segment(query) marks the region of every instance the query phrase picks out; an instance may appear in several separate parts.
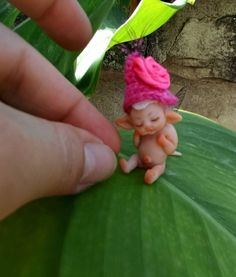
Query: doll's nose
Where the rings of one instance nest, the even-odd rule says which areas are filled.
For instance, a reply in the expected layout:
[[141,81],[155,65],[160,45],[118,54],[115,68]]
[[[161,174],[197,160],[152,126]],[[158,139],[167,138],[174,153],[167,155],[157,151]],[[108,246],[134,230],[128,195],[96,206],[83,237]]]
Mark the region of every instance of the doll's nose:
[[153,128],[153,123],[149,121],[147,121],[145,122],[145,126],[148,130],[148,128],[151,129]]

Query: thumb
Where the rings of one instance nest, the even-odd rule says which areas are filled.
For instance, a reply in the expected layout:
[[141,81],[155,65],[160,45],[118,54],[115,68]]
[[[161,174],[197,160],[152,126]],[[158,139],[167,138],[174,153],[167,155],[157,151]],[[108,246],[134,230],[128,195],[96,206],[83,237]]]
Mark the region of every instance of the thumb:
[[110,176],[113,172],[116,166],[116,157],[112,150],[104,144],[98,138],[86,131],[68,124],[53,122],[30,115],[12,108],[0,102],[0,127],[1,131],[0,138],[0,218],[4,217],[24,204],[35,199],[55,195],[73,194],[85,189],[89,186]]
[[63,157],[64,177],[70,185],[66,187],[66,193],[77,193],[84,190],[99,181],[101,181],[109,177],[115,169],[117,164],[116,157],[113,151],[107,145],[103,144],[101,140],[85,130],[61,123],[56,123],[59,127],[56,132],[60,142],[58,143],[59,153],[63,148],[62,155]]
[[[87,131],[68,124],[62,123],[49,122],[46,120],[41,120],[46,122],[46,127],[50,130],[41,133],[47,134],[51,138],[41,145],[41,158],[37,158],[38,167],[43,166],[42,171],[45,175],[46,180],[45,183],[48,184],[42,192],[42,196],[73,194],[84,190],[92,185],[109,177],[115,169],[117,164],[115,155],[111,148],[106,145],[98,138]],[[44,162],[42,166],[42,161]]]
[[76,188],[75,192],[79,192],[94,184],[96,181],[100,181],[110,176],[113,171],[115,170],[116,166],[116,159],[114,154],[112,150],[107,146],[103,144],[95,143],[84,143],[84,154],[83,169],[83,173],[79,183]]

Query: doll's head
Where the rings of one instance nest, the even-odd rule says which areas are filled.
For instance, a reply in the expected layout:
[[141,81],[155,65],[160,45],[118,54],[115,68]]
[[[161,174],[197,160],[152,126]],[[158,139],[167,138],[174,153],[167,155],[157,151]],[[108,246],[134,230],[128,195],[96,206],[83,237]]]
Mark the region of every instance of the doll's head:
[[145,101],[134,104],[130,110],[129,114],[126,114],[116,120],[116,124],[120,127],[127,129],[133,129],[137,132],[142,136],[148,135],[152,135],[156,133],[161,131],[167,123],[172,124],[179,122],[182,118],[180,115],[162,104],[160,104],[156,101]]
[[169,107],[177,103],[177,98],[169,91],[170,81],[169,75],[166,69],[160,65],[151,57],[144,58],[137,53],[129,55],[126,61],[125,70],[125,77],[126,85],[124,101],[124,111],[127,114],[117,120],[116,122],[118,126],[127,129],[134,128],[141,136],[153,134],[160,131],[168,123],[172,124],[181,120],[181,116],[171,110]]

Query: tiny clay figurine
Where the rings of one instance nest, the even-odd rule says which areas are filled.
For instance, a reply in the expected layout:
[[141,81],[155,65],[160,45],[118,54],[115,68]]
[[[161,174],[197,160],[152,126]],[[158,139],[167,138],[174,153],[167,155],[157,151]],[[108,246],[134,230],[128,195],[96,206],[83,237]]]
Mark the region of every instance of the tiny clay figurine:
[[134,129],[134,145],[138,148],[138,153],[131,156],[128,161],[122,158],[119,162],[122,170],[127,174],[137,167],[141,167],[147,169],[144,178],[145,183],[151,184],[156,180],[164,173],[167,155],[182,155],[176,151],[178,141],[178,137],[175,129],[172,124],[179,122],[183,118],[177,113],[173,111],[169,108],[177,103],[177,98],[169,91],[170,83],[170,78],[166,69],[159,64],[151,57],[145,58],[136,52],[129,55],[126,61],[125,68],[125,77],[126,85],[124,103],[124,107],[125,115],[115,121],[117,125],[125,129]]

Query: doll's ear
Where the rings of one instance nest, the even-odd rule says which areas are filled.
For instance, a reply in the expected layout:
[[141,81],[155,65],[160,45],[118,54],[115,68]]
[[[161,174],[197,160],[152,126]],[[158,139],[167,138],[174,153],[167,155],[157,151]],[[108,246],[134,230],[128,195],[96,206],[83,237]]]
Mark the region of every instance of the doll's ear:
[[128,130],[133,128],[133,126],[131,122],[130,121],[129,116],[125,114],[126,115],[124,115],[121,117],[117,119],[116,120],[115,122],[117,126]]
[[182,120],[182,116],[179,114],[171,110],[167,110],[166,113],[166,117],[167,123],[172,124],[174,124],[181,121]]

